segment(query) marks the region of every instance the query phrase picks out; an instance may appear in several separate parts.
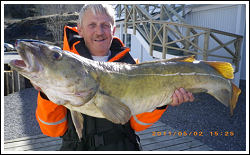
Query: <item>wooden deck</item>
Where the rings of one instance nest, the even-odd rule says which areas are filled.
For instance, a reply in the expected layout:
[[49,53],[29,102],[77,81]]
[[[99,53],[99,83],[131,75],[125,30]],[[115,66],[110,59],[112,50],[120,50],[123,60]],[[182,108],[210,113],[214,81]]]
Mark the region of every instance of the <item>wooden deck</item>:
[[[179,132],[174,129],[161,122],[158,121],[158,122],[148,129],[137,133],[141,139],[141,142],[143,151],[212,151],[213,149],[209,147],[197,140],[188,135],[186,136],[180,136],[176,134],[175,136],[166,134],[164,134],[164,131]],[[4,142],[4,151],[55,151],[59,149],[61,144],[61,139],[57,137],[57,138],[48,137],[44,135],[35,135],[37,136],[26,137],[10,140]]]

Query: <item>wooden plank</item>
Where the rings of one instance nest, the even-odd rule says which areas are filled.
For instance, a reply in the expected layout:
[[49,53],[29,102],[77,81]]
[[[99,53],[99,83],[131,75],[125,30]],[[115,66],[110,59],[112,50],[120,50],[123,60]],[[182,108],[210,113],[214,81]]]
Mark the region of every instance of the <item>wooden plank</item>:
[[161,123],[159,123],[155,124],[157,123],[153,124],[152,126],[145,130],[139,132],[135,132],[140,135],[143,134],[148,133],[154,131],[156,131],[157,128],[162,127],[166,127],[166,125]]
[[52,146],[61,144],[61,141],[57,140],[52,140],[54,141],[39,142],[40,143],[36,142],[33,143],[25,142],[22,144],[24,145],[12,147],[6,148],[5,147],[5,151],[25,151],[32,150],[36,149],[41,150],[41,148],[44,148]]
[[[220,49],[221,48],[225,48],[226,46],[231,44],[235,42],[237,40],[235,39],[233,40],[232,40],[228,42],[223,44],[224,45],[221,44],[218,46],[208,51],[208,53],[211,53]],[[230,53],[234,58],[235,56],[235,54],[234,53]],[[232,52],[232,51],[231,50],[231,52]],[[233,54],[234,55],[232,55],[232,54]]]
[[158,141],[158,142],[147,145],[142,146],[143,150],[154,150],[166,147],[175,145],[184,143],[193,141],[189,138],[183,137],[179,137],[171,140]]
[[10,74],[6,71],[4,71],[4,96],[7,96],[9,93],[9,81],[8,74]]
[[[173,30],[170,26],[166,27],[171,31],[169,32],[173,32],[174,34],[178,34],[181,39],[180,38],[180,42],[183,44],[184,48],[186,46],[186,42],[187,42],[200,50],[203,51],[202,49],[197,46],[199,45],[196,45],[192,42],[188,40],[189,36],[183,36],[180,32]],[[193,34],[192,38],[194,36]]]
[[175,151],[188,150],[192,148],[199,147],[199,146],[203,146],[204,144],[196,140],[192,140],[194,141],[185,142],[178,144],[170,146],[165,147],[158,149],[156,149],[154,150],[161,151],[165,150],[170,151]]
[[239,68],[239,64],[241,57],[241,50],[242,42],[242,38],[237,38],[237,41],[234,43],[235,47],[235,53],[236,57],[234,57],[233,62],[233,64],[234,62],[236,67],[234,73],[238,72]]
[[184,149],[180,151],[212,151],[214,150],[206,145],[201,145],[201,146],[189,148],[190,149]]
[[217,38],[213,33],[208,34],[218,43],[229,53],[233,56],[234,56],[233,50],[232,52],[228,47],[224,46],[223,47],[224,43]]
[[173,133],[174,132],[178,132],[177,130],[159,121],[153,125],[149,128],[143,131],[135,133],[140,137],[142,148],[145,151],[151,150],[156,151],[162,151],[166,150],[168,151],[195,150],[212,150],[214,149],[210,148],[204,144],[199,141],[194,139],[194,138],[187,136],[178,136],[178,134],[177,133],[174,137],[172,133],[171,137],[168,133],[169,131]]
[[141,141],[141,145],[144,146],[144,145],[148,145],[160,142],[165,141],[173,140],[179,138],[178,136],[153,136],[151,137],[146,139],[142,139]]
[[40,148],[32,149],[32,151],[59,151],[61,146],[61,144],[56,144],[58,145],[54,145]]
[[61,144],[62,143],[61,138],[57,137],[48,137],[44,135],[37,135],[35,136],[18,138],[13,140],[9,140],[4,142],[4,150],[7,151],[15,151],[36,150],[52,150],[56,148],[59,148]]
[[[137,133],[139,136],[141,140],[142,149],[146,151],[147,150],[155,150],[159,151],[164,150],[173,150],[177,151],[182,150],[212,150],[212,149],[195,139],[191,137],[187,136],[182,136],[174,135],[176,136],[171,135],[171,136],[168,135],[168,131],[172,132],[176,132],[178,131],[174,129],[159,121],[158,121],[149,128],[140,134]],[[13,140],[9,140],[4,142],[4,150],[7,151],[55,151],[60,149],[62,141],[61,138],[57,137],[50,137],[43,135],[37,135],[35,136],[26,137],[18,138]],[[162,133],[157,135],[157,134],[153,135],[152,132],[158,133],[156,132]],[[166,134],[163,134],[165,130]]]
[[153,44],[152,46],[153,40],[153,24],[154,23],[150,22],[150,38],[149,42],[150,48],[149,50],[150,56],[153,56]]
[[146,131],[141,131],[140,135],[139,133],[135,133],[139,135],[138,136],[142,139],[150,138],[154,135],[152,134],[155,133],[157,134],[157,132],[160,132],[162,135],[164,131],[169,132],[169,131],[173,132],[173,129],[167,126],[159,126],[159,127],[147,129]]
[[14,81],[13,85],[14,87],[14,92],[16,92],[20,91],[20,77],[17,71],[13,70],[13,77]]
[[[30,136],[18,138],[12,140],[8,140],[4,141],[4,144],[11,143],[15,142],[28,140],[41,138],[48,137],[48,136],[41,134],[39,135]],[[59,137],[54,137],[57,138]]]
[[166,124],[159,121],[155,122],[151,127],[153,127],[161,125],[166,125]]
[[167,34],[166,30],[167,32],[166,27],[166,26],[167,25],[163,24],[163,37],[162,48],[163,46],[162,55],[162,59],[166,59],[167,47],[166,49],[167,38],[168,38]]
[[58,140],[57,141],[53,141],[45,143],[42,143],[38,145],[32,146],[32,144],[30,148],[29,146],[27,150],[26,148],[24,149],[22,150],[24,151],[56,151],[60,149],[62,142]]
[[4,148],[9,149],[9,148],[20,147],[27,145],[34,145],[38,143],[45,143],[53,141],[60,141],[60,139],[52,138],[38,138],[36,139],[29,139],[21,141],[14,140],[13,142],[6,143],[4,144]]

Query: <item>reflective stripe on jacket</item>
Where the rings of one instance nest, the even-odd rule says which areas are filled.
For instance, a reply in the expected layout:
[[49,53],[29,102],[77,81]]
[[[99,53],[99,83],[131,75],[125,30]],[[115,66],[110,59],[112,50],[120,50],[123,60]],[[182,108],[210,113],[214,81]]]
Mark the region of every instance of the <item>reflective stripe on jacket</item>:
[[[68,127],[67,126],[67,122],[66,118],[67,114],[67,110],[64,106],[56,104],[42,97],[41,96],[39,91],[37,103],[38,102],[36,113],[36,117],[40,126],[41,130],[45,135],[53,137],[62,136],[66,131]],[[144,130],[149,127],[154,123],[159,120],[159,119],[166,110],[167,109],[159,110],[157,109],[152,112],[148,112],[144,113],[134,116],[131,117],[130,124],[132,128],[136,131],[140,131]],[[65,26],[64,31],[64,39],[63,50],[66,50],[74,53],[80,55],[77,51],[75,47],[76,46],[80,43],[80,38],[75,37],[73,41],[67,39],[70,37],[69,35],[73,36],[78,34],[76,27],[73,27]],[[115,41],[120,46],[124,48],[124,50],[112,57],[109,61],[110,62],[118,61],[130,51],[130,49],[125,47],[121,40],[119,38],[115,37],[114,36],[113,41],[114,42]]]
[[138,131],[136,132],[142,131],[150,127],[151,126],[160,119],[162,115],[166,110],[167,108],[163,109],[155,109],[155,110],[151,112],[147,112],[136,115],[131,117],[130,122],[131,127],[136,131]]

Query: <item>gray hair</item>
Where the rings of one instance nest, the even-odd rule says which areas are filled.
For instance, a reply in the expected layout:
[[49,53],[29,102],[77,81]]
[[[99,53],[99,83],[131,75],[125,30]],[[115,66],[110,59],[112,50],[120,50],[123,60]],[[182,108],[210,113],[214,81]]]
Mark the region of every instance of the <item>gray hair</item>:
[[111,18],[112,26],[116,25],[115,24],[115,11],[111,5],[103,4],[87,4],[89,5],[84,5],[81,10],[79,14],[79,16],[78,23],[81,28],[82,24],[82,23],[84,15],[87,10],[91,9],[94,15],[99,14],[105,14]]

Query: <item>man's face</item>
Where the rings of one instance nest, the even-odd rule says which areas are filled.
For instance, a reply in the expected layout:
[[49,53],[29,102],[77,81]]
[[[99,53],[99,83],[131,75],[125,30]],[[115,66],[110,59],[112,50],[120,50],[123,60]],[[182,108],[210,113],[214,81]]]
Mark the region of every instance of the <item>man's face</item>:
[[84,15],[82,23],[82,27],[78,27],[78,31],[80,36],[84,38],[85,42],[86,45],[92,55],[97,56],[103,56],[107,55],[110,48],[113,37],[115,31],[115,27],[112,24],[111,18],[109,17],[105,14],[96,14],[95,16],[91,10],[87,10]]

